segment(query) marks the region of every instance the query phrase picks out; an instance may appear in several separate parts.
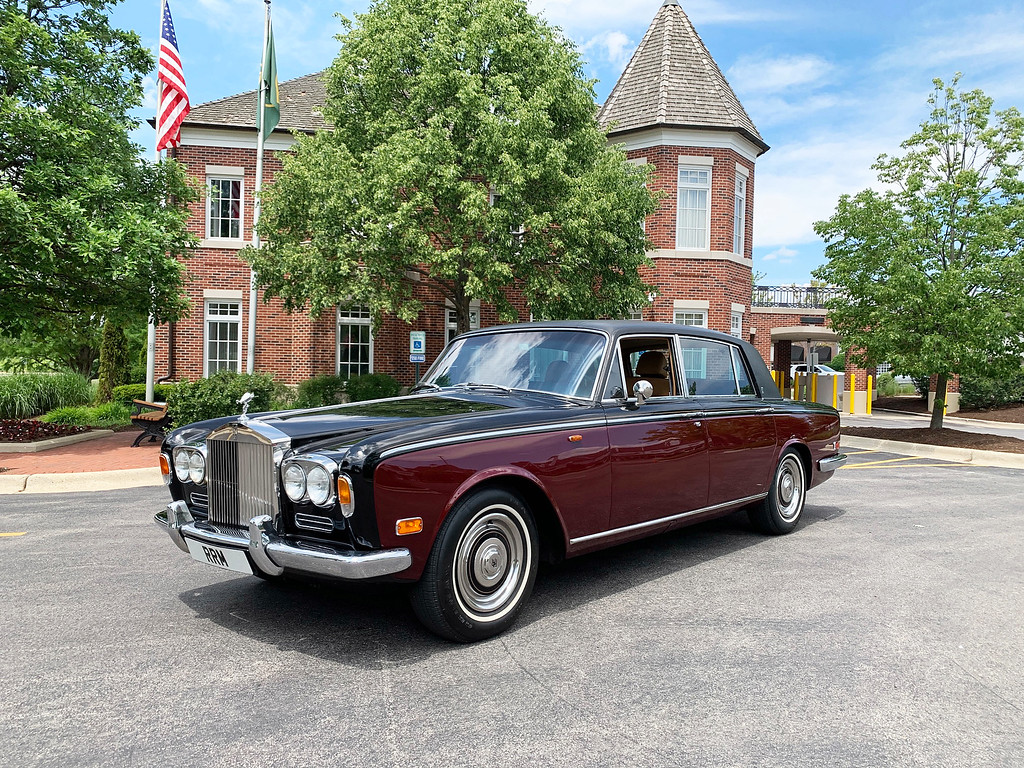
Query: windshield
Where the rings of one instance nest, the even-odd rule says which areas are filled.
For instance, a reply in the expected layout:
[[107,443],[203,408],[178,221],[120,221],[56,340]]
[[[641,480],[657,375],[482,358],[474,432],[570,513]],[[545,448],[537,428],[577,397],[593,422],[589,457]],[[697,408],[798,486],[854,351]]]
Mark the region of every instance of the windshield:
[[512,389],[522,389],[592,399],[605,342],[602,335],[593,332],[543,329],[505,332],[470,336],[456,340],[435,364],[423,383],[440,387],[465,386],[494,386]]

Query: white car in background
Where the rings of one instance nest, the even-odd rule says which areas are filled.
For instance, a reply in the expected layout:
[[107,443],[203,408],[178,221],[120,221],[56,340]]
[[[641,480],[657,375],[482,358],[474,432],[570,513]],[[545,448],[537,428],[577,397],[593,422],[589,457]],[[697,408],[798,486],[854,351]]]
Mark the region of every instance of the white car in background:
[[819,375],[832,376],[840,375],[843,373],[825,365],[819,364],[812,367],[805,363],[791,365],[791,379],[797,374],[804,376],[813,368],[812,372]]

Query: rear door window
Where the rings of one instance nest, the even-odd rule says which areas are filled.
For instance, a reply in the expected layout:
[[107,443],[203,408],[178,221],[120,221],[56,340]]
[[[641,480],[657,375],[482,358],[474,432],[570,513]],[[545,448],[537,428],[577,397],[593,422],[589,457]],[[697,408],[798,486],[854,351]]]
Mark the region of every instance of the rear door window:
[[679,337],[680,354],[685,378],[687,394],[694,396],[733,396],[754,394],[754,390],[749,376],[739,356],[739,350],[732,345],[709,340],[685,337]]

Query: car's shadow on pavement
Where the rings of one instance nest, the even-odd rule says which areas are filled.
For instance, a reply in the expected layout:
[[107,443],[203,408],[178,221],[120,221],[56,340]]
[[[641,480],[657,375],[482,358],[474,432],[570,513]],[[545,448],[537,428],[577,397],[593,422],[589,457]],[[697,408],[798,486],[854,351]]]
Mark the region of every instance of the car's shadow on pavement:
[[[180,600],[200,617],[253,640],[336,663],[374,669],[384,666],[399,666],[461,647],[433,636],[419,624],[407,600],[408,587],[384,584],[348,584],[289,578],[271,582],[246,577],[226,579],[180,593]],[[774,538],[755,533],[741,512],[722,518],[565,561],[555,566],[542,566],[532,595],[512,632],[560,612],[568,611],[752,546],[770,546]],[[799,530],[843,516],[844,511],[836,507],[807,505]]]

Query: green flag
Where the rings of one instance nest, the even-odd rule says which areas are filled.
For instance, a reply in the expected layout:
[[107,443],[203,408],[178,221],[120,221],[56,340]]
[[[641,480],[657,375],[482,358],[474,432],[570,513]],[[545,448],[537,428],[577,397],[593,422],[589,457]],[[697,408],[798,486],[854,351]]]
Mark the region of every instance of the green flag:
[[276,64],[272,26],[268,18],[267,42],[261,70],[262,89],[264,97],[263,103],[258,105],[258,109],[262,109],[262,117],[264,133],[264,142],[278,124],[280,117],[280,110]]

